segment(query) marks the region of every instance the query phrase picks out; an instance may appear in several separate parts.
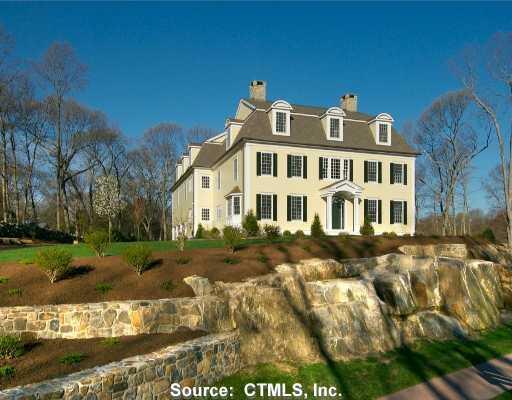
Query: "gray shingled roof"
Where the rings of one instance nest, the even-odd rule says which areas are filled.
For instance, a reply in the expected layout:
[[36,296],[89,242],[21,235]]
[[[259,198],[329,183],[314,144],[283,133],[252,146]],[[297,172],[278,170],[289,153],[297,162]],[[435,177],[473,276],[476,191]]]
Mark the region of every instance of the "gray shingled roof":
[[207,168],[211,167],[216,160],[225,152],[225,146],[222,142],[221,144],[206,142],[202,144],[201,148],[192,165],[194,167],[202,167]]
[[[368,123],[344,120],[343,124],[344,128],[343,141],[336,141],[328,140],[319,118],[300,115],[291,115],[290,128],[290,136],[273,135],[270,121],[266,112],[260,111],[255,111],[248,117],[237,136],[237,142],[243,139],[249,139],[301,145],[329,147],[351,150],[365,150],[385,152],[393,152],[414,155],[418,153],[411,148],[396,130],[392,128],[391,146],[380,145],[376,144]],[[294,111],[303,114],[309,114],[322,115],[326,109],[292,105]],[[361,113],[347,112],[347,118],[368,121],[375,117]],[[264,102],[251,100],[252,105],[258,103],[262,106],[273,104],[269,102]],[[355,118],[355,114],[362,117]]]

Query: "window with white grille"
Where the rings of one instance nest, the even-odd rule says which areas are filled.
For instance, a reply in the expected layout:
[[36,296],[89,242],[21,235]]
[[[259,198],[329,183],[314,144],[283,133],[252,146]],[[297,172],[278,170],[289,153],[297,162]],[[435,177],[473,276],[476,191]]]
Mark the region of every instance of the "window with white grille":
[[337,139],[341,138],[340,137],[340,119],[336,118],[330,118],[330,138]]
[[216,212],[217,222],[220,222],[222,219],[222,208],[219,206],[217,206]]
[[286,128],[286,122],[287,116],[285,112],[277,112],[275,113],[276,121],[276,132],[279,133],[286,133],[287,129]]
[[210,177],[208,176],[202,176],[201,179],[201,185],[203,189],[209,189],[210,187]]
[[341,161],[340,159],[332,158],[331,161],[331,179],[340,179],[341,173]]
[[397,183],[399,184],[403,183],[403,165],[401,164],[393,164],[393,181],[396,185]]
[[368,206],[367,215],[369,222],[377,222],[378,216],[378,209],[377,200],[375,199],[368,199]]
[[209,221],[210,219],[210,210],[207,208],[202,208],[201,213],[201,217],[202,221]]
[[368,176],[368,182],[377,182],[378,175],[377,172],[378,165],[377,161],[368,161],[367,166],[368,164],[367,178]]
[[344,159],[343,162],[343,178],[344,180],[348,180],[349,178],[349,161],[348,159]]
[[261,196],[261,200],[260,213],[261,219],[268,219],[268,220],[272,219],[272,195],[268,194],[262,194]]
[[273,153],[261,153],[261,174],[264,175],[272,175],[273,161]]
[[399,224],[403,223],[404,218],[403,211],[403,204],[405,204],[401,201],[394,201],[393,204],[393,222]]
[[379,124],[379,142],[382,143],[388,143],[388,124]]
[[301,196],[290,196],[291,206],[290,212],[291,220],[302,220],[303,216],[303,197]]
[[321,158],[321,178],[323,179],[327,179],[329,176],[329,158],[325,157]]
[[290,176],[293,177],[301,177],[303,176],[302,172],[303,156],[291,155],[290,158]]

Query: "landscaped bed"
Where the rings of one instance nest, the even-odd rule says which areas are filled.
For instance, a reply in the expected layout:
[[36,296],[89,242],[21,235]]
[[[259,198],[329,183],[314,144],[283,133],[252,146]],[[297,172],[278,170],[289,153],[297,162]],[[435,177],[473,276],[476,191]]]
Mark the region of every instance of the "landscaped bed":
[[[65,304],[121,300],[155,299],[174,297],[187,297],[195,295],[182,279],[193,274],[206,277],[211,281],[237,282],[252,277],[270,273],[276,265],[286,262],[294,262],[313,257],[337,259],[367,257],[397,252],[400,245],[406,244],[463,243],[461,238],[445,238],[407,237],[403,238],[385,237],[351,237],[342,239],[338,238],[328,238],[320,240],[308,239],[267,244],[256,244],[246,245],[232,254],[222,247],[212,248],[190,248],[181,253],[175,250],[155,252],[153,266],[140,276],[118,256],[76,258],[73,263],[75,267],[70,275],[55,283],[51,284],[45,274],[25,258],[25,263],[13,262],[0,264],[0,307],[22,305]],[[202,246],[208,246],[204,240]]]
[[16,358],[5,360],[0,359],[0,369],[8,365],[14,368],[14,374],[11,378],[0,377],[0,389],[34,383],[66,375],[75,372],[121,360],[133,356],[149,353],[171,345],[204,336],[205,332],[181,328],[172,334],[158,334],[131,336],[125,336],[117,338],[104,338],[75,340],[61,339],[26,341],[24,348],[25,352],[20,356]]

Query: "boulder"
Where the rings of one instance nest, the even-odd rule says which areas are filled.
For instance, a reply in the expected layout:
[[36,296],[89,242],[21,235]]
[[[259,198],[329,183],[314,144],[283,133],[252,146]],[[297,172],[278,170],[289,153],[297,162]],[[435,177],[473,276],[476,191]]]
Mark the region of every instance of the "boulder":
[[213,288],[208,279],[209,278],[202,277],[195,275],[184,277],[183,281],[193,289],[195,296],[206,296],[212,294]]
[[375,274],[373,283],[375,287],[376,292],[380,299],[388,305],[390,312],[394,315],[408,315],[414,313],[417,308],[416,302],[413,295],[409,273],[402,273],[384,272],[384,273]]
[[420,338],[441,340],[464,337],[467,336],[467,332],[463,328],[458,320],[452,317],[448,316],[436,311],[422,311],[415,314],[408,316],[406,320],[401,323],[401,329],[403,333],[403,338],[404,342],[408,343]]

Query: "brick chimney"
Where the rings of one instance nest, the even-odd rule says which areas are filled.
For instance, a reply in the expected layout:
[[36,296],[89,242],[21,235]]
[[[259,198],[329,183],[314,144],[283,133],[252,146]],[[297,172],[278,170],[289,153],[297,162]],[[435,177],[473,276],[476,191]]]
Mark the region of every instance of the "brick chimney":
[[341,108],[347,111],[357,111],[358,100],[357,95],[350,93],[346,94],[341,97]]
[[258,80],[254,80],[250,82],[249,89],[249,94],[251,99],[265,101],[266,99],[266,82],[264,81]]

